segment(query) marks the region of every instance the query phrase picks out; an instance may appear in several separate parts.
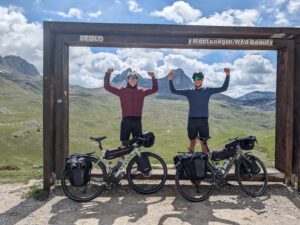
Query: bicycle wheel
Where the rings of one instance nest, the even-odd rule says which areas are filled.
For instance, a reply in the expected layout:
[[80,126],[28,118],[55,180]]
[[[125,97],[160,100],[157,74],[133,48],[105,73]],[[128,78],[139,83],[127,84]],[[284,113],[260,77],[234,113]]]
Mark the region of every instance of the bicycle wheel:
[[131,187],[136,191],[143,194],[151,194],[156,192],[160,190],[163,186],[166,180],[167,176],[167,167],[163,159],[159,156],[153,153],[149,152],[143,152],[142,155],[148,157],[149,160],[151,165],[152,169],[150,172],[146,173],[142,173],[142,172],[138,170],[138,166],[137,162],[138,156],[135,156],[129,163],[127,169],[127,175],[128,181]]
[[177,169],[176,171],[175,178],[175,182],[180,194],[186,199],[193,202],[200,202],[206,200],[212,193],[215,187],[215,174],[213,168],[209,162],[207,165],[207,174],[205,178],[206,179],[186,179],[184,173],[184,169],[182,165],[180,164]]
[[250,159],[255,160],[256,164],[259,168],[260,172],[256,174],[254,174],[250,171],[245,170],[242,165],[243,165],[241,160],[238,160],[236,165],[235,172],[236,177],[239,184],[239,185],[244,192],[249,195],[255,197],[262,195],[267,189],[268,180],[267,171],[263,163],[258,157],[248,154],[244,155],[248,160]]
[[61,184],[63,192],[71,199],[78,202],[86,202],[91,200],[95,198],[101,194],[105,187],[107,174],[106,171],[105,166],[100,160],[98,163],[98,159],[91,157],[90,157],[92,164],[92,168],[90,178],[90,180],[86,185],[77,187],[73,186],[72,186],[70,181],[66,170],[64,170],[61,179]]

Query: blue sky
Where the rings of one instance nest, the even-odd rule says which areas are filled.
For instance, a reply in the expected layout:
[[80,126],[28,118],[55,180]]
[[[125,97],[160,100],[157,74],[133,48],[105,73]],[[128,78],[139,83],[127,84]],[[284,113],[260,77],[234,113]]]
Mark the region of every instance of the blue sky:
[[[167,1],[115,0],[88,1],[72,0],[58,2],[53,0],[44,1],[40,0],[0,0],[0,55],[3,56],[12,54],[21,56],[36,66],[42,72],[42,57],[43,53],[42,44],[42,22],[46,20],[78,22],[121,23],[179,24],[190,25],[205,25],[275,27],[300,27],[300,0],[279,0],[245,1],[235,0]],[[272,51],[233,51],[219,50],[137,49],[97,48],[79,48],[71,47],[70,52],[70,82],[88,87],[98,87],[102,85],[103,75],[108,65],[114,67],[117,73],[129,66],[143,74],[148,70],[154,70],[158,77],[166,76],[167,71],[175,67],[183,67],[188,76],[195,70],[203,70],[206,75],[206,86],[217,86],[222,83],[223,78],[222,71],[225,66],[232,68],[232,81],[228,95],[237,96],[253,90],[275,90],[276,52]]]

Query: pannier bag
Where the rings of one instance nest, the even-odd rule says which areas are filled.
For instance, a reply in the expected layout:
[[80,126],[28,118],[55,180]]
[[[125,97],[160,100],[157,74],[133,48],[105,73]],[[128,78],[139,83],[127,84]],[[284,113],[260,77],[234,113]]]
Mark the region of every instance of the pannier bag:
[[116,149],[107,150],[105,153],[104,158],[108,160],[109,160],[123,156],[129,154],[133,149],[133,147],[131,146],[122,146],[124,147],[119,147]]
[[234,156],[236,153],[236,148],[230,147],[232,148],[224,148],[223,150],[219,151],[213,151],[211,154],[211,159],[215,161],[219,161],[222,160],[227,159]]
[[252,150],[254,148],[256,140],[256,137],[254,136],[249,136],[249,137],[238,139],[240,147],[244,150]]
[[225,145],[225,148],[233,148],[237,147],[238,143],[240,145],[241,149],[246,150],[252,150],[254,148],[256,140],[256,137],[254,136],[250,136],[243,138],[239,138]]
[[155,136],[153,132],[147,132],[145,133],[141,136],[141,137],[145,139],[145,140],[142,141],[141,145],[146,148],[148,148],[152,147],[155,141]]
[[252,175],[256,175],[260,173],[261,170],[257,163],[255,158],[252,157],[247,159],[243,158],[242,160],[242,164],[240,169],[242,173],[251,173]]
[[66,162],[65,169],[66,169],[69,180],[72,186],[83,186],[87,184],[90,180],[92,165],[90,158],[86,155],[84,154],[76,153],[71,155],[66,158]]
[[204,153],[194,153],[190,155],[178,155],[173,158],[176,167],[180,161],[181,165],[182,163],[183,169],[183,174],[180,174],[181,178],[186,179],[203,179],[206,177],[207,169],[207,155]]
[[141,157],[138,157],[137,160],[138,170],[143,173],[149,173],[152,169],[152,167],[149,160],[148,156],[144,155],[141,155]]

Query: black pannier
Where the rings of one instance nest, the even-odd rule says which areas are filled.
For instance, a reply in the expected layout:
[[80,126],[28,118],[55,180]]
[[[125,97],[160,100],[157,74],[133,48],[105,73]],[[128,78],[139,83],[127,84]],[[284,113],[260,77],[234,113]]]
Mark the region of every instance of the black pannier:
[[137,159],[138,170],[142,172],[143,173],[149,173],[152,169],[152,167],[149,160],[148,156],[142,154],[140,158],[139,156]]
[[227,159],[234,156],[236,153],[236,148],[232,147],[230,148],[224,148],[223,150],[219,151],[213,151],[211,154],[211,159],[215,161],[219,161],[222,160]]
[[92,165],[90,158],[86,155],[84,154],[76,153],[67,157],[66,160],[65,168],[71,184],[73,186],[83,186],[87,184],[90,180]]
[[240,147],[244,150],[252,150],[254,148],[256,140],[256,137],[254,136],[249,136],[249,137],[238,139]]
[[180,174],[181,178],[186,179],[203,179],[206,177],[207,169],[207,158],[208,160],[207,154],[203,153],[199,152],[201,153],[185,154],[178,155],[173,158],[175,166],[177,166],[179,162],[182,164],[183,168],[183,174]]
[[155,141],[155,136],[153,132],[148,132],[144,133],[141,137],[144,139],[146,139],[142,141],[141,144],[143,147],[148,148],[152,147]]
[[131,146],[124,146],[122,147],[118,147],[117,149],[107,150],[105,153],[104,158],[108,160],[109,160],[123,156],[130,153],[133,149],[133,147]]
[[241,164],[242,162],[241,166],[240,171],[241,169],[241,173],[251,173],[252,175],[256,175],[260,173],[261,169],[258,165],[255,158],[251,157],[252,158],[246,158],[248,159],[243,158]]

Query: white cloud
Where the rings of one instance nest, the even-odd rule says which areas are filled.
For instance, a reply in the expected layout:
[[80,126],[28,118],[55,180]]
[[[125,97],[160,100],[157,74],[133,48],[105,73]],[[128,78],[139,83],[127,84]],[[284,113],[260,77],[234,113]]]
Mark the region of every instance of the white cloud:
[[58,15],[65,18],[74,18],[81,19],[82,17],[83,11],[82,13],[81,9],[75,8],[70,8],[68,12],[67,13],[59,11],[56,12],[57,14]]
[[173,4],[174,5],[168,6],[167,6],[161,11],[155,11],[151,12],[152,17],[153,16],[162,17],[170,21],[173,21],[180,24],[184,24],[197,20],[202,14],[201,10],[195,9],[189,4],[183,1],[178,1]]
[[208,17],[202,17],[189,23],[189,24],[196,25],[212,25],[233,26],[255,26],[259,21],[259,13],[257,10],[253,9],[238,10],[236,9],[231,9],[218,14],[217,12],[212,15]]
[[16,55],[20,56],[36,66],[39,71],[42,72],[42,66],[43,36],[43,32],[41,24],[36,22],[29,23],[26,18],[23,14],[21,9],[13,6],[5,7],[0,6],[0,55],[4,56],[7,55]]
[[136,0],[128,0],[127,2],[128,8],[129,6],[129,11],[131,12],[138,13],[136,12],[141,12],[144,10],[140,7],[139,6],[139,5]]
[[98,10],[100,11],[92,12],[87,13],[88,16],[92,18],[98,18],[102,15],[102,11]]
[[258,10],[254,9],[243,9],[245,10],[231,9],[227,10],[220,13],[216,12],[208,17],[202,17],[202,12],[199,10],[194,8],[186,2],[182,1],[179,1],[174,3],[174,4],[170,6],[166,6],[163,10],[159,11],[155,11],[151,12],[151,16],[161,17],[179,24],[200,25],[212,25],[235,26],[256,26],[260,20],[260,14]]
[[243,57],[235,60],[232,66],[233,72],[232,72],[230,88],[227,94],[234,96],[238,96],[255,90],[262,91],[276,91],[276,70],[270,62],[269,60],[260,55],[254,54],[247,54]]
[[289,20],[288,20],[286,15],[285,13],[281,11],[281,12],[278,11],[275,16],[275,24],[278,25],[289,25]]
[[292,14],[300,12],[300,0],[290,0],[287,7],[289,13]]
[[[268,59],[265,58],[257,52],[246,51],[244,56],[237,59],[232,63],[220,63],[216,62],[211,64],[205,63],[199,58],[194,57],[194,53],[189,56],[173,50],[169,51],[166,49],[118,49],[115,53],[105,52],[94,53],[88,48],[71,47],[70,52],[70,83],[82,85],[86,87],[99,87],[103,85],[103,76],[108,67],[113,67],[115,71],[114,75],[118,74],[129,68],[137,71],[146,77],[146,71],[155,71],[156,76],[160,78],[166,76],[169,71],[173,69],[182,68],[189,77],[197,70],[202,71],[205,75],[205,79],[204,86],[213,87],[222,86],[224,79],[224,74],[223,69],[227,67],[231,68],[232,72],[229,90],[223,93],[235,97],[255,90],[266,91],[275,91],[276,77],[276,70]],[[202,50],[193,50],[196,52]]]

